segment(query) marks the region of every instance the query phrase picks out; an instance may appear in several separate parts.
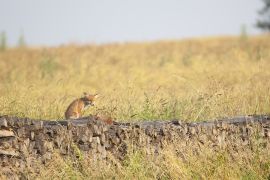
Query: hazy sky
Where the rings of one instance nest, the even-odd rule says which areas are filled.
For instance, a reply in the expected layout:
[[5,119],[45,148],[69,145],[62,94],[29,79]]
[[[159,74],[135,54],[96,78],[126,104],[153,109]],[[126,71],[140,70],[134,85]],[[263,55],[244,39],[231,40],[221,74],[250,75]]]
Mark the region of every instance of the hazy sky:
[[71,42],[84,43],[98,43],[136,41],[166,39],[174,39],[218,35],[236,35],[240,34],[241,25],[245,24],[249,34],[255,34],[259,32],[254,25],[258,16],[257,12],[263,5],[261,0],[106,0],[13,0],[0,0],[0,31],[5,31],[7,35],[9,45],[15,45],[21,32],[24,34],[27,44],[32,45],[57,45]]

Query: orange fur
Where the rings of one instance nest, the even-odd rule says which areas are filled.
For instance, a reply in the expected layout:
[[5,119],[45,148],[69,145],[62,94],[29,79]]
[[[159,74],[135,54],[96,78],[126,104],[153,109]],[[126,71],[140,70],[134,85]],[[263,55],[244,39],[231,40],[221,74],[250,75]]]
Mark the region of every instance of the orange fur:
[[109,125],[112,125],[113,123],[114,122],[112,117],[108,116],[100,115],[96,115],[95,119],[98,120],[103,121],[105,123]]
[[85,93],[84,92],[84,96],[80,98],[73,101],[68,107],[65,113],[66,120],[67,119],[77,119],[81,117],[82,117],[82,113],[84,109],[88,108],[90,106],[94,106],[94,102],[95,100],[98,96],[98,94],[93,95]]

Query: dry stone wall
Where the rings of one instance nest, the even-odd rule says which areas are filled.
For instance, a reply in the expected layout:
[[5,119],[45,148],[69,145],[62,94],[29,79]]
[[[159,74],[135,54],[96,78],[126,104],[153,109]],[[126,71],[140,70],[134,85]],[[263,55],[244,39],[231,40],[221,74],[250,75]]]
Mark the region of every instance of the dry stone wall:
[[144,147],[150,153],[157,153],[163,148],[170,144],[176,144],[181,147],[188,146],[196,148],[201,145],[205,145],[211,148],[222,148],[238,146],[249,146],[251,142],[250,139],[255,136],[270,140],[270,120],[269,116],[263,115],[255,115],[253,116],[243,116],[205,122],[187,123],[176,120],[170,121],[155,121],[127,123],[116,123],[109,125],[92,117],[88,117],[76,120],[50,121],[46,121],[5,116],[0,117],[0,159],[1,171],[8,177],[20,177],[20,173],[24,172],[27,169],[33,169],[37,172],[42,168],[39,164],[45,164],[51,159],[54,152],[58,152],[63,156],[70,156],[76,158],[82,154],[96,160],[106,160],[110,161],[111,157],[120,162],[122,161],[130,148],[137,148]]

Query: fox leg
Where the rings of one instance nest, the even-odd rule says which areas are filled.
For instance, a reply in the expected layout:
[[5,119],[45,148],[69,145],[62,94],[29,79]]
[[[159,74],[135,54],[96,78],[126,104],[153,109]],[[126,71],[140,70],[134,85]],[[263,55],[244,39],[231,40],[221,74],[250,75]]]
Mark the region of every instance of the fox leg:
[[78,119],[80,117],[79,114],[80,113],[74,112],[73,112],[71,117],[70,115],[70,119]]
[[76,115],[76,119],[80,118],[80,115],[77,111]]

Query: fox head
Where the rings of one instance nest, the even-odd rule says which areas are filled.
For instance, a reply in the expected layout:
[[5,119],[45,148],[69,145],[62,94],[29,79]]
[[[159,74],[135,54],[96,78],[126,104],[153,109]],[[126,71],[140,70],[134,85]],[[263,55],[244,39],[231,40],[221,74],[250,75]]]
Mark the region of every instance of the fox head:
[[96,100],[96,97],[97,99],[99,95],[97,94],[93,94],[95,95],[84,92],[83,95],[83,97],[81,98],[84,102],[86,106],[94,106],[95,105],[94,101]]

